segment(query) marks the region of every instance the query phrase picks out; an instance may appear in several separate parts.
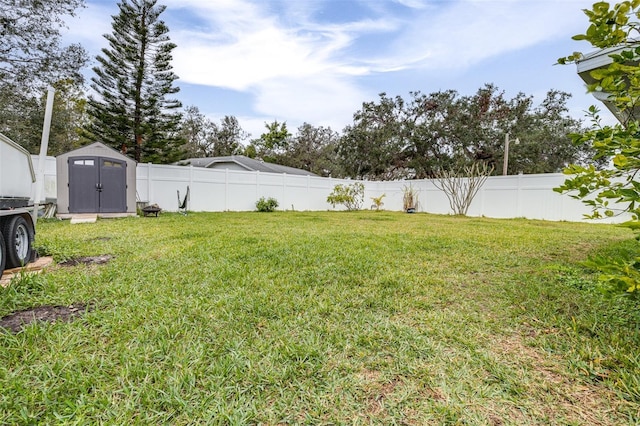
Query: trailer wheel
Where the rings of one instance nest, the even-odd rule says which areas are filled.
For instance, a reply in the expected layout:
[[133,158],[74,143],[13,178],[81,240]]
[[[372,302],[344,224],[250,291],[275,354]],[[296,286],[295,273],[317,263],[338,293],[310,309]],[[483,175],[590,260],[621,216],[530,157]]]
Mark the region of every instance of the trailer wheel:
[[7,268],[11,268],[24,266],[32,259],[34,234],[33,226],[23,216],[15,216],[7,219],[2,231],[6,248],[6,257],[5,264]]
[[4,238],[1,232],[0,233],[0,278],[1,278],[5,268],[5,264],[6,254]]

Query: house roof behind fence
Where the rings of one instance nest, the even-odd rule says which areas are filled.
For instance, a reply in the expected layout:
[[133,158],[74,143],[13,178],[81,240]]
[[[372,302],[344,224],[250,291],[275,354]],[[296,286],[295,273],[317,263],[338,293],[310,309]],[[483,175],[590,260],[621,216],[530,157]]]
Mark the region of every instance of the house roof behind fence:
[[194,158],[183,160],[177,163],[179,165],[191,165],[195,167],[214,168],[224,168],[224,164],[234,164],[248,171],[255,171],[271,173],[284,173],[292,175],[317,176],[316,174],[306,170],[266,162],[254,159],[241,155],[235,155],[233,156],[198,158]]

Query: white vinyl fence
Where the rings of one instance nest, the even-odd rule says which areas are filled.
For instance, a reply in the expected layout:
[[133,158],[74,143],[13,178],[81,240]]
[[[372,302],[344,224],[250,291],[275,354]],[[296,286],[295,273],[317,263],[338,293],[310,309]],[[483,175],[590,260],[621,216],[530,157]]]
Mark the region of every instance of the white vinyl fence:
[[[334,209],[326,200],[336,184],[349,184],[357,181],[338,179],[257,172],[210,169],[186,166],[139,164],[137,168],[137,193],[139,201],[156,204],[166,211],[178,211],[178,190],[183,199],[189,186],[190,193],[188,209],[192,211],[253,211],[257,199],[273,197],[278,201],[280,210],[317,211]],[[557,221],[583,221],[583,215],[590,212],[589,208],[571,197],[554,192],[553,188],[563,183],[567,176],[560,174],[491,176],[477,194],[468,212],[468,216],[483,216],[497,218],[524,218]],[[403,187],[411,185],[419,191],[419,211],[440,214],[453,214],[446,195],[429,180],[413,180],[408,181],[361,181],[365,186],[365,197],[363,208],[368,209],[373,204],[371,198],[385,194],[383,201],[385,210],[398,211],[402,210]],[[55,168],[55,158],[47,157],[44,198],[56,199]],[[599,222],[622,222],[629,217],[613,217]],[[37,165],[37,155],[33,162]]]

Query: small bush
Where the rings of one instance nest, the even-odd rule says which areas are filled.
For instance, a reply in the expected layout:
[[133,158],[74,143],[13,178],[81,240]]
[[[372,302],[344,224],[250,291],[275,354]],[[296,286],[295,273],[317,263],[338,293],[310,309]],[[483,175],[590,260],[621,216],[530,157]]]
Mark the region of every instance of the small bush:
[[274,198],[271,197],[267,199],[264,198],[266,197],[261,197],[256,203],[256,207],[257,211],[262,212],[273,212],[279,205],[278,201]]
[[385,205],[384,204],[382,201],[382,199],[387,195],[385,194],[380,195],[382,196],[376,197],[371,197],[372,202],[371,209],[374,209],[374,207],[376,211],[380,211],[381,207]]
[[338,204],[344,204],[348,211],[355,210],[360,210],[364,199],[364,184],[360,183],[355,183],[350,185],[345,185],[339,184],[335,186],[332,193],[327,198],[327,202],[331,204],[334,208]]

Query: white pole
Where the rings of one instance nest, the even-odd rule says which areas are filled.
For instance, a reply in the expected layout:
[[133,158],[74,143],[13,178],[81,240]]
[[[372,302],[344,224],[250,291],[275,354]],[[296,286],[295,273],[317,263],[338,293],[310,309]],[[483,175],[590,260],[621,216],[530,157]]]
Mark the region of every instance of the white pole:
[[505,136],[504,160],[503,163],[503,176],[507,175],[508,164],[509,150],[509,133],[506,133]]
[[34,202],[33,221],[36,224],[38,214],[39,206],[44,188],[45,163],[47,154],[53,106],[55,90],[51,87],[48,88],[46,107],[39,156]]

